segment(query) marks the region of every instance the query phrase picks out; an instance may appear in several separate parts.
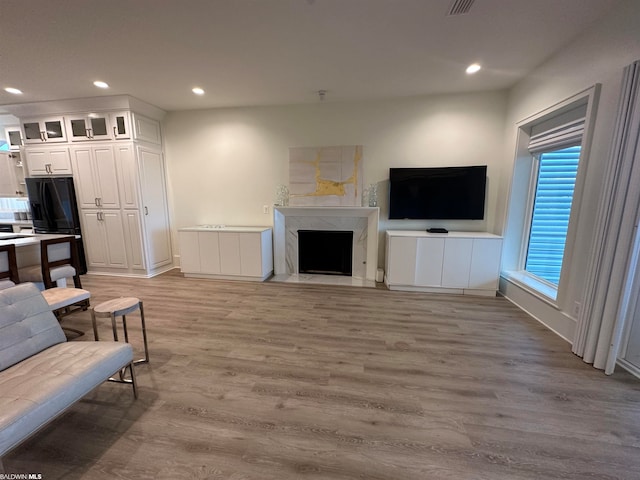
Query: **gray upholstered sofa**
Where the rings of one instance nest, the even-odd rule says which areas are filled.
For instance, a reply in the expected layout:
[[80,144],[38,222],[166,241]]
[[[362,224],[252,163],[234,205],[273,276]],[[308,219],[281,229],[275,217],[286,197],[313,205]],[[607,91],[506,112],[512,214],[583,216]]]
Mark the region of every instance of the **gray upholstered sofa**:
[[125,343],[84,341],[80,342],[68,342],[59,324],[39,290],[32,283],[25,283],[0,291],[0,472],[3,471],[2,456],[47,424],[88,393],[116,373],[128,366],[131,376],[134,396],[137,396],[133,364],[133,354],[131,346]]

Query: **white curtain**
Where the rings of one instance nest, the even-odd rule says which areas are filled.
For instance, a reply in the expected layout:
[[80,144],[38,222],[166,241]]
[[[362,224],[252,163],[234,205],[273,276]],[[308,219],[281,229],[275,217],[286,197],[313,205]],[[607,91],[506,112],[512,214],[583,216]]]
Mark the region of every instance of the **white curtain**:
[[629,298],[636,275],[635,252],[637,243],[637,222],[640,200],[640,60],[625,68],[622,89],[607,173],[598,212],[598,221],[594,234],[594,243],[583,298],[583,308],[578,320],[576,336],[573,346],[573,352],[582,357],[585,362],[592,363],[595,368],[604,369],[607,374],[613,373],[621,339],[624,320],[628,315]]

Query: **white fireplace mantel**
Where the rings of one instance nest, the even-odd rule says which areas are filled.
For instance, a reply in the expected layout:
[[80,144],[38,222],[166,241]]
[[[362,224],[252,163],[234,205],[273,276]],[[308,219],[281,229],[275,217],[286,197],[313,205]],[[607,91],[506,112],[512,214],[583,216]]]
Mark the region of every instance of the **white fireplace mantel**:
[[274,274],[298,274],[298,253],[297,232],[302,229],[325,230],[350,230],[354,232],[353,262],[353,276],[371,281],[375,281],[378,253],[378,235],[379,207],[326,207],[307,206],[303,207],[274,207]]

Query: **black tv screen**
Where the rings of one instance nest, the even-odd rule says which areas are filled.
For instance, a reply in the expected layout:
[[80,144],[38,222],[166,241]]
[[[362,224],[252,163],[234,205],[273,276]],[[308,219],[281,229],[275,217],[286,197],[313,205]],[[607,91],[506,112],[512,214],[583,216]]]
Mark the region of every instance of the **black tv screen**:
[[486,178],[487,165],[477,166],[422,168],[390,168],[389,219],[451,219],[480,220],[484,218]]

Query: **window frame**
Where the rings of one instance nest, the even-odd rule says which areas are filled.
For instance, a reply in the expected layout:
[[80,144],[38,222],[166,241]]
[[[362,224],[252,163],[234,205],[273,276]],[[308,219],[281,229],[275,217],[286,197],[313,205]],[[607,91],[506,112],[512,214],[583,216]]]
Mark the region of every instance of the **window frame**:
[[[569,288],[574,247],[576,239],[587,169],[600,85],[597,84],[581,92],[517,123],[517,133],[515,159],[505,231],[505,247],[503,251],[503,277],[559,310],[563,310]],[[528,148],[532,128],[556,118],[560,119],[569,112],[583,106],[587,109],[584,118],[584,131],[580,143],[581,151],[571,209],[559,282],[557,287],[549,282],[524,270],[526,259],[537,182],[539,153],[532,154]]]

